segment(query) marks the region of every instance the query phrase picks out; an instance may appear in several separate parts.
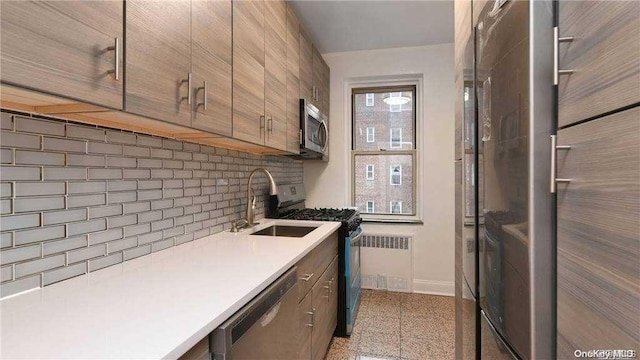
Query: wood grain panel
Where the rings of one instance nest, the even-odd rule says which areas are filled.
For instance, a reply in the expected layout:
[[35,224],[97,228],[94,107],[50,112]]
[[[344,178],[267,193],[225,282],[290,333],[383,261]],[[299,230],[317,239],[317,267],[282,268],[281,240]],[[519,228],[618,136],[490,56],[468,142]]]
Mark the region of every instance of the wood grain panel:
[[[232,14],[231,0],[218,0],[214,1],[192,1],[192,52],[193,86],[194,96],[192,126],[195,128],[223,135],[230,136],[232,132],[232,36],[231,32],[232,28],[231,18]],[[202,88],[207,81],[207,109],[205,110],[203,104],[205,93]]]
[[338,252],[338,246],[337,231],[315,248],[301,260],[298,263],[298,271],[299,277],[307,276],[304,274],[313,274],[309,281],[298,280],[299,290],[299,301],[303,298],[320,278],[325,269],[329,264],[329,263]]
[[571,127],[558,132],[558,145],[570,145],[572,149],[558,153],[558,177],[571,179],[571,183],[558,185],[558,253],[557,257],[558,277],[558,359],[574,358],[573,352],[577,349],[637,349],[640,338],[640,225],[640,108],[636,107],[626,111]]
[[159,2],[140,0],[126,1],[126,99],[125,108],[128,112],[189,126],[191,125],[191,108],[186,99],[189,89],[186,80],[191,68],[191,3],[183,1],[167,1]]
[[233,137],[242,140],[258,144],[264,144],[264,133],[261,122],[261,116],[264,116],[265,96],[265,70],[264,1],[233,1]]
[[454,51],[455,73],[455,82],[462,76],[464,60],[464,53],[467,39],[468,39],[471,33],[472,25],[472,7],[471,9],[472,1],[470,0],[456,0],[454,3]]
[[286,150],[287,124],[286,113],[287,107],[287,61],[286,57],[287,51],[287,12],[285,2],[280,0],[265,1],[265,113],[267,117],[267,128],[265,144],[281,150]]
[[312,103],[319,108],[321,107],[321,103],[323,83],[323,74],[324,68],[322,62],[322,57],[319,51],[313,43],[312,45],[312,88],[315,88],[316,93],[312,97]]
[[298,329],[300,331],[295,335],[299,337],[299,352],[298,359],[311,359],[312,339],[312,335],[313,327],[309,326],[312,322],[312,318],[309,312],[312,312],[313,308],[312,300],[313,296],[310,292],[298,305],[298,321],[299,325]]
[[558,91],[559,101],[558,115],[559,126],[564,126],[636,103],[640,102],[640,2],[635,0],[629,1],[559,1],[559,26],[560,36],[573,36],[574,40],[569,43],[560,43],[559,60],[560,69],[574,69],[575,73],[568,75],[560,75]]
[[322,58],[323,70],[322,74],[323,78],[322,81],[322,85],[320,93],[321,97],[321,110],[328,118],[330,110],[330,68]]
[[313,81],[313,60],[312,43],[309,36],[303,29],[301,24],[300,39],[300,63],[299,68],[300,90],[300,98],[301,98],[311,102]]
[[300,148],[299,136],[300,124],[300,107],[299,103],[300,95],[300,86],[299,75],[300,59],[299,55],[300,51],[300,27],[298,18],[290,5],[287,5],[287,106],[287,129],[286,150],[291,153],[295,154],[299,154]]
[[120,70],[120,81],[116,81],[111,73],[115,67],[114,51],[107,51],[108,47],[113,46],[116,36],[121,41],[120,57],[117,61],[122,61],[123,28],[123,3],[115,1],[100,2],[36,1],[1,1],[0,6],[0,32],[2,36],[2,50],[0,54],[0,78],[2,82],[21,86],[117,109],[122,109],[123,101],[123,72]]

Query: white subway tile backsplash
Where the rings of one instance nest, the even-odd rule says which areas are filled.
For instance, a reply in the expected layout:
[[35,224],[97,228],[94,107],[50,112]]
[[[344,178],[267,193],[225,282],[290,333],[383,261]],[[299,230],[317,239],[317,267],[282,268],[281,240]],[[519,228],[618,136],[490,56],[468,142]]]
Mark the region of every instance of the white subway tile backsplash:
[[43,273],[42,283],[44,287],[45,286],[61,281],[69,279],[77,276],[82,275],[87,273],[87,262],[82,262],[77,264],[66,266],[62,268],[57,269],[48,271]]
[[5,266],[0,268],[0,282],[3,282],[8,281],[13,279],[13,267],[14,266],[10,265],[9,266]]
[[19,278],[34,274],[40,273],[44,271],[59,267],[65,266],[65,254],[60,254],[31,261],[15,264],[15,277]]
[[106,255],[106,247],[103,243],[99,245],[92,246],[75,250],[67,252],[67,260],[69,264],[71,264],[89,259],[98,257]]
[[65,228],[62,224],[58,226],[54,226],[18,231],[14,232],[14,245],[17,246],[54,239],[63,238],[65,237]]
[[5,231],[34,227],[41,226],[41,219],[39,214],[20,214],[22,215],[3,216],[0,220],[0,230]]
[[[242,200],[246,204],[246,190],[243,186],[252,168],[269,167],[277,181],[302,181],[302,164],[285,158],[258,156],[156,137],[45,118],[19,115],[15,127],[12,114],[1,112],[2,138],[0,158],[4,164],[0,168],[0,222],[0,265],[4,265],[2,289],[23,289],[37,283],[49,284],[218,232],[230,227],[230,220],[242,217]],[[255,188],[260,196],[267,194],[266,180],[259,178]],[[257,215],[262,216],[266,202],[259,197]],[[18,279],[12,271],[19,265]],[[67,257],[61,266],[61,256]]]
[[42,246],[43,246],[43,255],[45,256],[54,254],[63,253],[69,250],[80,248],[87,247],[88,244],[86,235],[80,235],[82,236],[70,237],[59,240],[44,242]]
[[41,275],[39,274],[37,275],[13,281],[0,284],[0,297],[5,297],[40,287],[41,283]]
[[43,214],[43,225],[62,224],[72,222],[87,220],[87,209],[76,209],[74,210],[68,210],[45,212]]

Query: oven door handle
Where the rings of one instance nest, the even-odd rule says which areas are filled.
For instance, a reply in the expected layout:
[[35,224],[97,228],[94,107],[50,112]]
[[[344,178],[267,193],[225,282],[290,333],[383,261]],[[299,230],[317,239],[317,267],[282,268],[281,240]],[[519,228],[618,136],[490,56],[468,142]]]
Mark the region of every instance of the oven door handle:
[[353,244],[357,242],[364,234],[364,231],[360,230],[358,234],[358,235],[354,236],[356,237],[351,238],[351,244]]

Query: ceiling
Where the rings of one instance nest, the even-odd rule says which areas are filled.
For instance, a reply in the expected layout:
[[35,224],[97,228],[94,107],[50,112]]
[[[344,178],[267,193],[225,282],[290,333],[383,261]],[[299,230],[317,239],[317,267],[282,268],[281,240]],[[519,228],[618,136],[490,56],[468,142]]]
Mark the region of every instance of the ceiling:
[[454,19],[453,0],[444,1],[428,0],[407,1],[401,0],[351,0],[347,1],[325,0],[294,0],[290,2],[305,28],[316,44],[321,53],[390,48],[440,44],[453,42],[454,34]]

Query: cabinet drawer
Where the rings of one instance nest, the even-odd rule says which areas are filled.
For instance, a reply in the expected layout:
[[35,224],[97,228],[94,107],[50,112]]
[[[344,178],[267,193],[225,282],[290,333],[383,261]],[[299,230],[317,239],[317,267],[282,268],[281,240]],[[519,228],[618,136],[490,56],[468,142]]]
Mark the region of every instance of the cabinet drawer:
[[640,242],[638,235],[640,225],[640,138],[640,106],[558,131],[558,144],[571,146],[570,150],[559,150],[558,155],[558,177],[572,179],[566,184],[558,184],[557,195],[557,330],[557,358],[572,358],[575,349],[634,349],[640,341],[640,324],[638,320],[638,305],[640,301],[640,287],[637,280],[640,275]]
[[315,248],[301,260],[298,262],[298,282],[299,294],[298,301],[302,300],[306,294],[310,291],[314,284],[320,279],[323,272],[338,252],[338,233],[336,231]]
[[640,101],[640,15],[640,2],[635,0],[627,1],[573,1],[561,0],[559,11],[559,37],[573,37],[573,41],[559,43],[559,68],[563,70],[574,70],[573,74],[559,75],[558,95],[559,99],[558,118],[561,127],[636,103]]

